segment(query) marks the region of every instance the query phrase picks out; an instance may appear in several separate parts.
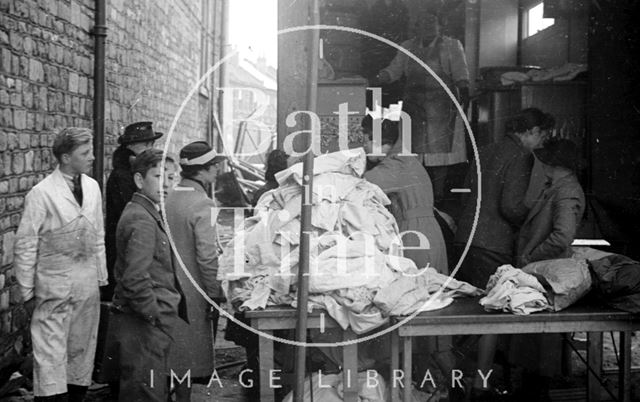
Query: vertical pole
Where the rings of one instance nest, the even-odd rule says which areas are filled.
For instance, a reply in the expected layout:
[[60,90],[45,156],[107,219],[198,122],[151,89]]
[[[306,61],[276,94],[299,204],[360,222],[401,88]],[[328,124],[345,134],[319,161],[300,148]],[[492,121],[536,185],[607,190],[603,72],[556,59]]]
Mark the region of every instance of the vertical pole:
[[602,338],[603,340],[602,332],[587,332],[587,344],[588,354],[587,356],[588,366],[592,368],[595,376],[590,370],[587,375],[587,398],[589,402],[596,402],[600,401],[601,386],[596,376],[601,377],[602,375]]
[[521,1],[518,5],[517,31],[518,29],[517,36],[517,48],[516,61],[516,65],[522,65],[522,47],[523,37],[525,27],[524,14],[524,8]]
[[[217,142],[214,146],[218,151],[223,150],[222,143],[224,140],[223,136],[224,134],[225,120],[225,102],[227,98],[225,93],[228,82],[226,63],[221,63],[219,70],[219,84],[220,92],[218,92],[218,113],[219,121]],[[221,5],[222,11],[220,33],[220,59],[223,59],[227,55],[229,22],[229,0],[221,0]]]
[[94,134],[93,143],[95,159],[93,165],[94,178],[99,183],[99,187],[103,192],[104,172],[104,127],[105,95],[105,40],[107,35],[106,18],[106,0],[96,0],[93,32],[95,39],[94,74],[94,92],[93,115],[93,126]]
[[[306,149],[308,149],[303,161],[303,187],[308,190],[303,192],[301,214],[300,248],[297,301],[297,314],[298,318],[296,330],[296,341],[305,343],[307,330],[308,276],[310,261],[310,231],[311,227],[313,172],[314,155],[311,147],[313,131],[306,138]],[[307,92],[307,111],[315,113],[317,100],[317,82],[319,58],[319,30],[312,29],[308,31],[308,49],[309,55],[307,79],[308,83]],[[306,348],[299,345],[296,349],[294,401],[299,401],[303,400],[306,360]],[[311,0],[309,13],[310,17],[310,25],[319,25],[319,17],[318,0]],[[308,123],[310,130],[312,127],[312,123],[309,118]]]
[[630,402],[631,398],[631,331],[620,331],[619,334],[620,344],[619,349],[620,357],[618,371],[619,369],[618,380],[619,380],[618,387],[619,392],[618,399],[621,402]]

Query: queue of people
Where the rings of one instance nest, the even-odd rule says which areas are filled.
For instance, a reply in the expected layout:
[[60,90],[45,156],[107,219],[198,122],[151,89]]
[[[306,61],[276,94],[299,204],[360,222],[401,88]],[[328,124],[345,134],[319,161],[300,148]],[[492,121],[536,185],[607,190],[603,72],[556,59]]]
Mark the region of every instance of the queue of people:
[[[92,381],[94,362],[101,363],[100,379],[111,384],[118,400],[129,401],[168,401],[167,368],[190,370],[194,377],[209,377],[213,370],[213,347],[218,310],[208,304],[188,281],[192,278],[218,306],[226,300],[216,279],[218,247],[211,215],[216,203],[206,195],[224,159],[205,142],[191,143],[183,148],[177,162],[152,146],[162,134],[154,132],[150,122],[138,122],[126,127],[113,158],[114,168],[107,183],[107,234],[103,219],[102,196],[97,182],[88,176],[94,160],[91,129],[65,127],[57,136],[52,147],[59,166],[28,193],[15,247],[15,268],[26,310],[31,316],[31,332],[34,354],[34,394],[36,401],[82,401]],[[190,401],[190,388],[180,385],[175,387],[176,400]],[[110,303],[110,314],[100,316],[100,290]],[[179,163],[182,179],[173,192]],[[159,206],[162,199],[166,201],[167,218]],[[104,333],[98,336],[99,320],[104,322]],[[175,242],[175,253],[170,244],[170,232]],[[178,265],[186,267],[188,276]]]

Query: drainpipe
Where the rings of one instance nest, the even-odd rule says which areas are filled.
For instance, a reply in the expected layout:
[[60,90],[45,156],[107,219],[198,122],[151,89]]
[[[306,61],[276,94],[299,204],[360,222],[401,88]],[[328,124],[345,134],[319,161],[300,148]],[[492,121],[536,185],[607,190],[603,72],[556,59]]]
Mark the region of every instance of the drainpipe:
[[[225,124],[225,104],[225,93],[228,82],[226,63],[221,63],[219,70],[219,92],[217,92],[218,96],[218,116],[221,130],[224,130]],[[227,55],[228,41],[229,13],[229,0],[221,0],[221,13],[220,40],[220,59],[223,59]],[[217,149],[222,150],[223,132],[219,132],[217,139]]]
[[105,91],[105,40],[107,35],[106,18],[106,0],[96,0],[93,33],[95,40],[94,73],[94,92],[93,115],[93,123],[94,135],[93,142],[95,159],[93,165],[94,176],[98,183],[101,190],[103,190],[104,174],[104,135]]
[[[215,91],[216,77],[214,73],[208,77],[207,83],[209,83],[207,90],[209,95],[207,104],[208,108],[206,134],[206,140],[215,150],[216,142],[215,144],[216,138],[214,124],[214,117],[217,105],[216,100],[217,93]],[[207,55],[207,60],[210,61],[201,72],[202,73],[208,70],[209,67],[217,62],[216,55],[216,40],[219,28],[216,20],[218,13],[218,1],[214,1],[213,6],[213,12],[208,14],[205,18],[211,19],[211,16],[214,15],[211,28],[209,31],[204,33],[206,35],[212,34],[212,43],[211,47],[206,49]],[[204,27],[208,26],[206,23]]]

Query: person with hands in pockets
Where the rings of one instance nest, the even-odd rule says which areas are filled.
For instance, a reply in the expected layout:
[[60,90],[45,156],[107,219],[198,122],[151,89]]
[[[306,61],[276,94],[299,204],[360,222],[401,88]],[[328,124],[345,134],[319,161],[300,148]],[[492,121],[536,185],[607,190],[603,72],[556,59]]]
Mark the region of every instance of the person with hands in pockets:
[[160,201],[167,196],[175,169],[170,158],[165,158],[165,166],[162,170],[163,152],[156,149],[148,149],[139,154],[133,162],[132,167],[137,191],[125,208],[118,224],[116,234],[117,255],[114,270],[116,283],[109,322],[103,371],[109,381],[114,380],[115,374],[119,375],[119,401],[151,401],[166,402],[168,397],[167,364],[170,349],[175,339],[174,330],[182,319],[187,320],[187,310],[175,269],[174,258],[161,213]]

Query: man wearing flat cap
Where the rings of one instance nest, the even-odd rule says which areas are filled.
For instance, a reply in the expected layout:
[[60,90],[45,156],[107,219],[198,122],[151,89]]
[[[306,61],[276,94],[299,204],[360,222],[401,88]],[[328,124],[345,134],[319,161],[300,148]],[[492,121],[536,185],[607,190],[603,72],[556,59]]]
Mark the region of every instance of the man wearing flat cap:
[[[208,189],[215,182],[221,163],[227,158],[214,151],[204,140],[188,144],[179,152],[182,182],[168,195],[166,203],[166,216],[172,238],[175,243],[177,255],[200,288],[218,305],[225,301],[220,282],[216,279],[218,267],[218,251],[215,224],[215,202],[207,196]],[[213,345],[218,316],[218,310],[206,301],[189,281],[182,267],[176,266],[176,275],[182,284],[189,317],[188,324],[183,321],[177,324],[174,334],[175,344],[170,353],[169,365],[180,378],[190,370],[191,378],[195,381],[200,378],[207,383],[213,372]],[[176,401],[190,401],[190,388],[184,383],[176,386]]]
[[110,280],[110,285],[102,290],[102,300],[111,301],[115,281],[113,279],[113,267],[115,263],[116,255],[115,236],[117,224],[126,205],[131,199],[136,189],[131,168],[131,163],[137,155],[145,150],[153,147],[155,141],[164,134],[155,132],[152,127],[152,122],[137,122],[127,126],[124,132],[118,139],[119,146],[115,151],[112,158],[113,169],[107,181],[106,192],[106,210],[105,239],[107,266]]

